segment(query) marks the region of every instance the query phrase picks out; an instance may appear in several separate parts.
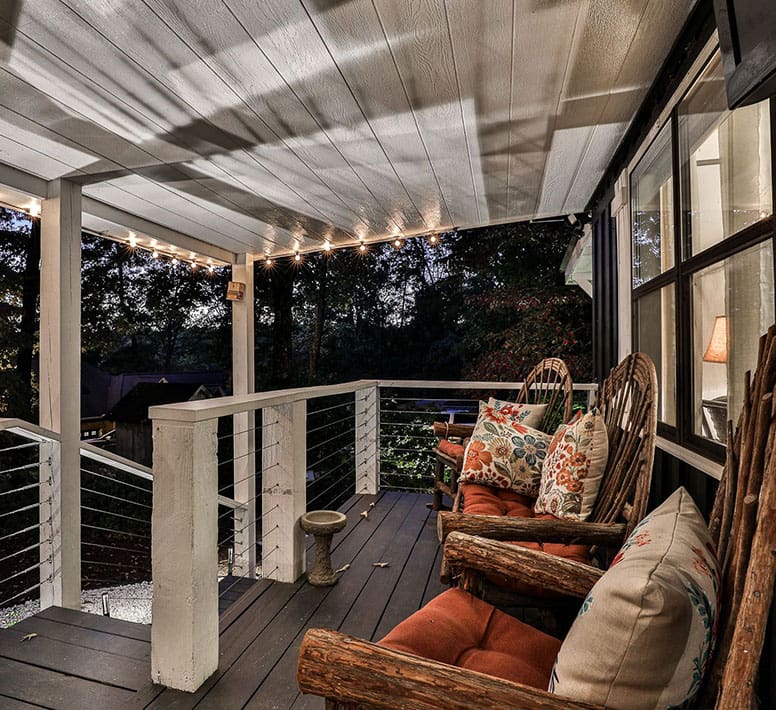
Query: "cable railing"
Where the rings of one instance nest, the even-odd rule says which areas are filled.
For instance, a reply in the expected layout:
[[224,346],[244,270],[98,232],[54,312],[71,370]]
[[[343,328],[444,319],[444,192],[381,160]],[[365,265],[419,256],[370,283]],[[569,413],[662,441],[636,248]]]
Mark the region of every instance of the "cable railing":
[[58,444],[55,438],[46,438],[39,433],[25,432],[18,420],[0,420],[0,626],[9,626],[36,612],[40,607],[40,594],[46,595],[48,586],[53,582],[53,557],[52,472],[57,456],[56,448]]

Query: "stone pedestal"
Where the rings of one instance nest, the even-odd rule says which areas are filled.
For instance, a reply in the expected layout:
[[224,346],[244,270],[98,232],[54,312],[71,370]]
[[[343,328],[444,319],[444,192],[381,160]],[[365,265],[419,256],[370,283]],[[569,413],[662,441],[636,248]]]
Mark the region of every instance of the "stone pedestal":
[[336,584],[338,578],[333,569],[331,563],[330,550],[333,534],[340,531],[345,527],[347,520],[345,515],[336,511],[324,510],[307,512],[300,519],[300,526],[305,532],[314,536],[315,540],[315,561],[311,570],[308,574],[308,582],[314,586],[330,586]]

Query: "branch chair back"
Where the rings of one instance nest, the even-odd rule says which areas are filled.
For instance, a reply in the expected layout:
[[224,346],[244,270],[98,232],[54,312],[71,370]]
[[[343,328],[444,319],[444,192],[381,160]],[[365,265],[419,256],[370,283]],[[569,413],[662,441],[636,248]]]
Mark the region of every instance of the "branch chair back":
[[[773,453],[776,439],[776,325],[761,338],[757,369],[753,378],[746,374],[744,403],[735,435],[729,422],[726,461],[709,520],[709,531],[716,548],[721,574],[721,584],[716,647],[702,681],[695,707],[722,710],[748,710],[759,707],[757,677],[776,583],[776,457]],[[307,633],[300,652],[298,678],[301,690],[327,697],[328,709],[412,707],[422,710],[450,707],[472,709],[493,707],[586,708],[596,707],[553,695],[546,691],[392,650],[333,631],[314,629]],[[486,565],[498,555],[519,554],[526,565],[511,563],[511,569],[533,578],[543,568],[548,586],[553,587],[550,556],[528,550],[522,551],[495,541],[473,538],[458,533],[449,539],[444,555],[458,554],[458,564],[478,557]],[[574,575],[574,566],[561,560],[555,575],[555,587],[570,592],[574,578],[581,581],[584,575]],[[573,593],[583,598],[594,582],[595,576]],[[589,567],[590,575],[602,573]]]

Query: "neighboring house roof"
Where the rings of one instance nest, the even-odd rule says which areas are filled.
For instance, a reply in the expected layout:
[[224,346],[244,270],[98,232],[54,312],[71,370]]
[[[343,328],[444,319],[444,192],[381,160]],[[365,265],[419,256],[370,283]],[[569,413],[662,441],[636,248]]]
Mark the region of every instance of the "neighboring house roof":
[[148,421],[148,407],[185,401],[191,401],[210,398],[214,395],[202,384],[172,383],[156,383],[139,383],[110,410],[106,416],[110,420],[127,423]]
[[87,363],[82,363],[81,372],[81,416],[85,418],[102,416],[117,405],[139,383],[162,383],[196,385],[204,385],[214,392],[223,394],[224,374],[222,370],[199,370],[175,373],[165,372],[137,372],[112,374]]

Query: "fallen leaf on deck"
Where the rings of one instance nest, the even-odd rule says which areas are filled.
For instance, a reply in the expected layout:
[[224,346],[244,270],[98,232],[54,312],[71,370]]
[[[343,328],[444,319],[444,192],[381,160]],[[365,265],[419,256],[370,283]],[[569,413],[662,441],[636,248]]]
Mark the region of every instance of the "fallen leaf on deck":
[[360,512],[360,516],[365,517],[363,518],[368,519],[368,510],[367,510]]
[[374,508],[376,505],[376,503],[375,502],[371,502],[369,505],[370,508]]
[[29,633],[25,635],[24,635],[22,639],[20,640],[23,642],[31,640],[33,638],[38,636],[38,634],[36,633]]
[[373,567],[379,567],[383,568],[391,566],[389,562],[375,562],[377,563],[373,563]]
[[348,570],[350,566],[350,562],[341,567],[336,570],[335,569],[335,573],[340,573]]

